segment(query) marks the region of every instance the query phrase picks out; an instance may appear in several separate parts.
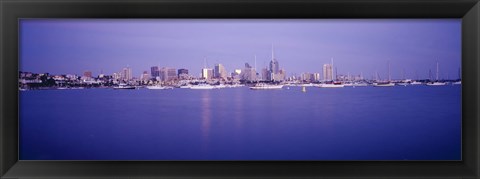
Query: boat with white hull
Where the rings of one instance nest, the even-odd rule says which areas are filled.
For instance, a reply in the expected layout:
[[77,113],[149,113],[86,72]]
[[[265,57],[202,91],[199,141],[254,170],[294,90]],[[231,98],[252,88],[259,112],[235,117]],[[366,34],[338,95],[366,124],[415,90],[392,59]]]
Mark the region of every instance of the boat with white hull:
[[430,82],[425,85],[432,86],[442,86],[447,85],[445,84],[447,83],[438,81],[439,77],[439,66],[437,61],[436,66],[436,81],[434,82]]
[[373,86],[376,87],[391,87],[395,86],[395,84],[390,82],[376,82],[378,83],[374,83]]
[[447,84],[444,82],[430,82],[432,83],[428,83],[425,85],[430,86],[443,86]]
[[173,89],[173,87],[165,86],[156,85],[154,86],[146,86],[147,89],[154,90],[160,90],[169,89]]
[[318,86],[321,88],[340,88],[345,87],[345,85],[340,83],[325,83],[327,84],[322,84]]
[[[391,87],[395,86],[395,84],[391,82],[390,66],[390,62],[388,62],[388,80],[384,81],[378,81],[374,83],[373,84],[374,87]],[[377,75],[378,77],[378,72]]]
[[120,86],[113,87],[113,89],[137,89],[133,86],[120,85]]
[[207,84],[201,84],[197,85],[194,85],[189,88],[191,89],[215,89],[215,86],[214,86]]
[[262,90],[277,89],[282,89],[284,85],[276,85],[268,84],[258,83],[260,84],[256,84],[255,86],[250,87],[250,89],[255,90]]
[[366,83],[353,83],[353,87],[365,87],[369,85]]

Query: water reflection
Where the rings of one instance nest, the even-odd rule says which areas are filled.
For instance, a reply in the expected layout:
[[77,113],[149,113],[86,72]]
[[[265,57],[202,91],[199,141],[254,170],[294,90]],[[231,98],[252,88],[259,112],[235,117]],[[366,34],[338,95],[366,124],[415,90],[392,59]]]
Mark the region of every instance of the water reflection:
[[210,90],[203,90],[201,96],[201,104],[200,108],[201,110],[201,128],[202,136],[203,140],[202,145],[203,150],[206,151],[208,150],[209,136],[211,124],[211,97]]
[[243,121],[244,116],[242,115],[244,110],[243,108],[244,104],[243,100],[243,96],[240,92],[242,91],[237,91],[231,100],[234,101],[235,107],[236,108],[232,109],[234,115],[235,127],[236,131],[241,132]]

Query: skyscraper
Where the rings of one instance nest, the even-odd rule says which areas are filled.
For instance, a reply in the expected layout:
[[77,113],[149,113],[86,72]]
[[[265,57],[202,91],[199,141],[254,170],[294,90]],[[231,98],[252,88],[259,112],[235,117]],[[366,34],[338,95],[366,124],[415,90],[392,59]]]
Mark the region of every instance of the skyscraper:
[[315,83],[316,82],[320,81],[320,74],[318,73],[313,73],[312,75],[312,79]]
[[140,79],[140,80],[145,81],[149,81],[150,79],[150,75],[149,77],[148,71],[145,71],[141,74]]
[[255,69],[254,69],[247,63],[245,63],[245,67],[243,71],[242,69],[241,75],[240,75],[242,80],[250,81],[254,81],[257,80],[256,73]]
[[123,68],[123,69],[121,73],[121,79],[127,81],[131,80],[132,78],[132,72],[131,68],[127,67]]
[[213,69],[207,68],[203,68],[202,71],[202,78],[206,79],[204,80],[208,80],[212,78],[213,78]]
[[214,77],[217,78],[221,78],[226,79],[227,77],[227,73],[224,66],[221,64],[216,64],[214,70]]
[[159,70],[159,76],[162,81],[168,81],[175,80],[177,77],[176,69],[174,68],[164,67]]
[[333,72],[332,65],[330,64],[324,64],[323,67],[323,73],[324,81],[332,81],[333,79]]
[[272,44],[272,58],[269,65],[269,71],[268,80],[276,81],[280,81],[284,80],[285,76],[281,71],[280,68],[279,63],[276,59],[274,55],[274,49]]
[[268,80],[269,78],[269,70],[265,67],[266,68],[263,68],[261,73],[262,75],[261,74],[262,80]]
[[152,66],[151,69],[151,77],[154,78],[159,77],[160,76],[159,71],[159,67],[157,66]]

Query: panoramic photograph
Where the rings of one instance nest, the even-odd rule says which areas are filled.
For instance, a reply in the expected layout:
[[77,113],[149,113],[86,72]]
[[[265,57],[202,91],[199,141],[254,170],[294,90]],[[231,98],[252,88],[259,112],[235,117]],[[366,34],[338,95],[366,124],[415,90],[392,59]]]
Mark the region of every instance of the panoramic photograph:
[[461,133],[462,116],[461,19],[211,19],[19,19],[19,67],[18,71],[19,109],[19,160],[128,160],[209,161],[348,161],[443,161],[462,160]]

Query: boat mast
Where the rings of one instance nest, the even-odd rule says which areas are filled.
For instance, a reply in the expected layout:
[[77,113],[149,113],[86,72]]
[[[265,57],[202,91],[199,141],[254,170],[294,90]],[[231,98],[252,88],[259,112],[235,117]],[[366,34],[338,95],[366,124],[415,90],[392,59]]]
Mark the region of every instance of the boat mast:
[[272,60],[270,61],[274,61],[274,51],[273,42],[272,44]]
[[274,65],[273,61],[274,63],[274,51],[273,42],[272,44],[272,57],[270,65],[271,63],[271,69],[269,70],[271,70],[270,74],[271,72],[271,77],[272,81],[275,81],[275,74],[274,67],[275,69]]
[[254,55],[254,58],[255,62],[254,60],[255,64],[254,62],[255,68],[254,67],[255,74],[255,79],[258,84],[258,78],[256,69],[257,65],[256,59],[256,55]]
[[458,69],[458,79],[462,80],[461,79],[461,72],[459,67]]
[[390,67],[390,63],[388,60],[388,79],[389,83],[391,80]]
[[439,69],[438,62],[437,60],[436,69],[436,79],[438,82],[438,73]]

